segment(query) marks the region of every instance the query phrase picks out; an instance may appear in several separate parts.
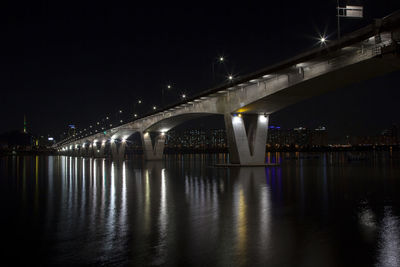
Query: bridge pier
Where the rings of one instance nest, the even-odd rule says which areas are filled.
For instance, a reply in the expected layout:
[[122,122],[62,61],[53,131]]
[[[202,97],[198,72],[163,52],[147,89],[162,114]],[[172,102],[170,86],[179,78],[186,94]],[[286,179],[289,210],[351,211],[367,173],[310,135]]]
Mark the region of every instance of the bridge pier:
[[74,145],[72,152],[72,155],[71,156],[75,157],[79,156],[79,152],[78,148]]
[[140,132],[141,137],[142,141],[143,152],[146,160],[159,160],[163,159],[163,152],[166,138],[165,133],[159,133],[153,138],[152,138],[150,133],[148,132]]
[[85,144],[85,145],[81,147],[81,156],[84,157],[90,157],[90,153],[91,149],[89,146],[89,144]]
[[97,142],[93,142],[89,147],[89,153],[91,157],[99,158],[103,158],[105,155],[104,151],[106,146],[105,142],[102,142],[99,148]]
[[125,156],[126,144],[126,140],[122,139],[120,142],[115,140],[111,142],[111,154],[113,159],[116,160],[123,160]]
[[260,165],[265,164],[265,153],[268,128],[268,116],[255,114],[225,114],[224,117],[225,121],[227,138],[228,142],[230,159],[230,164],[251,165]]

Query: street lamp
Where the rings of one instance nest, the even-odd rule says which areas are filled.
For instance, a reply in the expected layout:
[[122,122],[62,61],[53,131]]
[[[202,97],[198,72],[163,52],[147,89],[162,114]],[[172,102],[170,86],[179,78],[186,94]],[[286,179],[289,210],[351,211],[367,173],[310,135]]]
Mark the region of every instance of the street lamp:
[[328,40],[326,36],[320,36],[319,41],[319,42],[321,46],[326,45],[326,44]]
[[182,99],[186,99],[186,94],[183,94],[181,95]]
[[[162,95],[162,106],[164,106],[164,101],[165,89],[166,88],[162,87],[162,93],[161,91]],[[170,90],[172,87],[171,83],[170,85],[169,83],[166,87],[167,90]]]
[[140,99],[138,100],[135,102],[134,101],[133,107],[133,111],[134,117],[137,117],[137,113],[135,112],[137,112],[136,107],[136,105],[138,105],[142,104],[142,100]]

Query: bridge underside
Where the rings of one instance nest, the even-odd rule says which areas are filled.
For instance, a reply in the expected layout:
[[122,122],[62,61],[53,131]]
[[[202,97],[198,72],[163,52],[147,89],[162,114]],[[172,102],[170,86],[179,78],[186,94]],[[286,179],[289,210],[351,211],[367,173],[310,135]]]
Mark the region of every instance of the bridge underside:
[[375,77],[396,71],[400,69],[400,56],[393,54],[382,57],[377,57],[339,69],[317,77],[307,80],[286,88],[243,107],[239,110],[244,110],[240,113],[261,114],[271,114],[279,110],[315,96],[321,95],[334,90]]
[[[400,69],[400,58],[395,54],[390,54],[385,56],[373,58],[335,70],[313,78],[307,79],[285,88],[240,108],[240,112],[224,113],[225,124],[231,163],[245,165],[263,164],[265,160],[265,148],[268,126],[268,116],[273,113],[288,106],[309,98],[355,83],[374,77],[395,71]],[[157,122],[142,130],[140,129],[124,128],[113,136],[114,140],[110,145],[108,150],[114,159],[123,159],[125,155],[126,141],[134,132],[140,132],[144,155],[147,160],[162,160],[166,134],[169,130],[187,121],[217,114],[200,112],[202,113],[188,113],[166,118]],[[92,156],[105,157],[105,144],[94,144],[93,148],[89,148],[67,153],[71,155]]]
[[218,115],[219,114],[208,113],[205,112],[201,113],[191,113],[183,114],[167,118],[160,121],[154,124],[145,130],[145,131],[152,132],[166,132],[173,128],[186,122],[192,120],[205,117],[214,115]]
[[[333,45],[301,57],[289,62],[283,62],[277,69],[271,68],[267,72],[257,73],[257,77],[253,77],[218,89],[181,104],[175,105],[145,117],[108,130],[107,133],[99,133],[66,143],[61,152],[70,155],[104,156],[106,151],[111,152],[113,159],[123,159],[129,136],[136,132],[140,133],[145,159],[154,160],[162,159],[166,135],[169,130],[187,121],[211,115],[219,114],[224,116],[231,163],[246,165],[264,164],[269,115],[281,109],[309,98],[323,94],[345,86],[398,70],[400,69],[400,30],[396,28],[391,32],[385,32],[378,34],[375,30],[367,36],[360,33],[350,44],[344,44],[339,40],[337,46]],[[397,18],[400,25],[400,14]]]

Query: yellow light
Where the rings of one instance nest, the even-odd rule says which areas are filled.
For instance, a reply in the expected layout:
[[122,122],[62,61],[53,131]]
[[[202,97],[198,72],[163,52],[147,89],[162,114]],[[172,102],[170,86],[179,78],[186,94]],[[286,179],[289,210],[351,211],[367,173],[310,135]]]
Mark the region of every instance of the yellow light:
[[244,107],[239,109],[236,111],[239,113],[244,113],[250,110],[249,109],[249,108]]

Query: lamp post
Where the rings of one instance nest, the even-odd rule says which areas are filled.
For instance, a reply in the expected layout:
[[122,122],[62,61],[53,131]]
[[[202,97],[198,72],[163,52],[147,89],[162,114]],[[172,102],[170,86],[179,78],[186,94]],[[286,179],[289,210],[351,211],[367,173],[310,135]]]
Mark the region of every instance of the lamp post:
[[162,88],[162,108],[164,105],[164,101],[165,89],[169,90],[172,88],[172,85],[169,84],[165,87],[167,88],[163,87]]
[[219,70],[222,68],[220,67],[222,64],[223,71],[227,71],[226,59],[222,54],[215,59],[213,60],[212,65],[213,80],[215,80],[216,76],[215,69],[214,65],[216,64],[219,72]]
[[142,100],[140,99],[138,99],[138,100],[134,102],[133,107],[133,117],[136,118],[138,117],[137,110],[136,111],[136,106],[142,104]]

